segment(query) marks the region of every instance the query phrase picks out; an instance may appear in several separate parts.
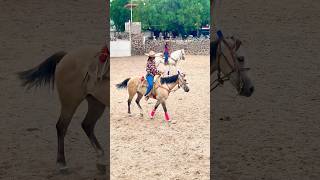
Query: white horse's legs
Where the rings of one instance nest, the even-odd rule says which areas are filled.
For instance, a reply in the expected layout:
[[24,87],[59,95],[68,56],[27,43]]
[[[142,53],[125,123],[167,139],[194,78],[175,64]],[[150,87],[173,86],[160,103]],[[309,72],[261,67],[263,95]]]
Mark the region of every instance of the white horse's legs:
[[170,75],[171,67],[172,66],[168,65],[168,69],[169,69],[167,73],[168,77]]

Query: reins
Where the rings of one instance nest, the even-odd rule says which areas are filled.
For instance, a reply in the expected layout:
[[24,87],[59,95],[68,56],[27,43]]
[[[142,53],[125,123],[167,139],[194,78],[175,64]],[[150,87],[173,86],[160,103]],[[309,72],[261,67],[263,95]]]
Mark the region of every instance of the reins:
[[[173,93],[179,89],[180,89],[180,85],[178,81],[177,85],[175,85],[171,90],[168,85],[169,84],[165,84],[168,86],[166,87],[164,87],[163,84],[162,86],[160,82],[160,86],[159,84],[158,89],[159,87],[164,89],[168,91],[168,93],[169,95],[172,91]],[[179,77],[177,80],[179,81]]]
[[[234,49],[234,47],[231,47],[227,41],[225,39],[221,31],[218,31],[217,33],[218,37],[217,52],[216,56],[217,62],[217,71],[218,69],[217,75],[217,79],[214,80],[211,84],[210,92],[211,91],[224,84],[224,82],[230,80],[230,78],[231,74],[236,73],[234,72],[238,73],[239,79],[239,92],[241,92],[243,88],[244,84],[244,82],[242,78],[240,73],[245,70],[249,70],[249,68],[240,68],[239,64],[236,61]],[[228,73],[222,76],[221,68],[220,64],[221,58],[222,55],[228,65],[232,70]],[[227,47],[230,53],[233,63],[231,63],[222,51],[221,49],[222,43]]]

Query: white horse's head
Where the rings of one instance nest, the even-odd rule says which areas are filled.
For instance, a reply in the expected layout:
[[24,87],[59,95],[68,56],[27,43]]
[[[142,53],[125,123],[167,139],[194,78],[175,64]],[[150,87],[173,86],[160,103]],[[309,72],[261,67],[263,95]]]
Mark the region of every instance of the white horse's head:
[[185,60],[185,51],[186,50],[182,49],[180,50],[179,50],[172,52],[171,57],[173,60],[177,62],[177,61],[181,60]]
[[155,57],[162,57],[163,55],[163,53],[157,53],[156,52]]

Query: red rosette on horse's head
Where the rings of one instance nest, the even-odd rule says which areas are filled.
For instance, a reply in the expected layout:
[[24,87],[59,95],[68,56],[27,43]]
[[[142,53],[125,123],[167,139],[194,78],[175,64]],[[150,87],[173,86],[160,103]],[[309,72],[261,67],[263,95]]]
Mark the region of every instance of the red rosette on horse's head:
[[109,50],[107,46],[104,46],[101,51],[101,53],[99,57],[99,61],[102,63],[105,63],[110,54]]

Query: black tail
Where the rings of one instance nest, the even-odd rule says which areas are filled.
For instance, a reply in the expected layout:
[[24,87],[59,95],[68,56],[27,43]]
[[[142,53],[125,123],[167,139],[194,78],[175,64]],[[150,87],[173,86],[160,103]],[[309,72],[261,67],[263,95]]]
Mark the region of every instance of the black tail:
[[37,66],[31,69],[21,72],[18,73],[19,78],[22,80],[22,86],[28,87],[26,88],[29,89],[33,87],[40,87],[47,84],[54,86],[54,76],[56,68],[57,65],[66,54],[67,53],[62,51],[54,54],[48,58],[43,62]]
[[123,88],[127,88],[128,82],[130,79],[131,78],[128,78],[126,79],[122,82],[118,84],[116,84],[116,87],[119,89]]

